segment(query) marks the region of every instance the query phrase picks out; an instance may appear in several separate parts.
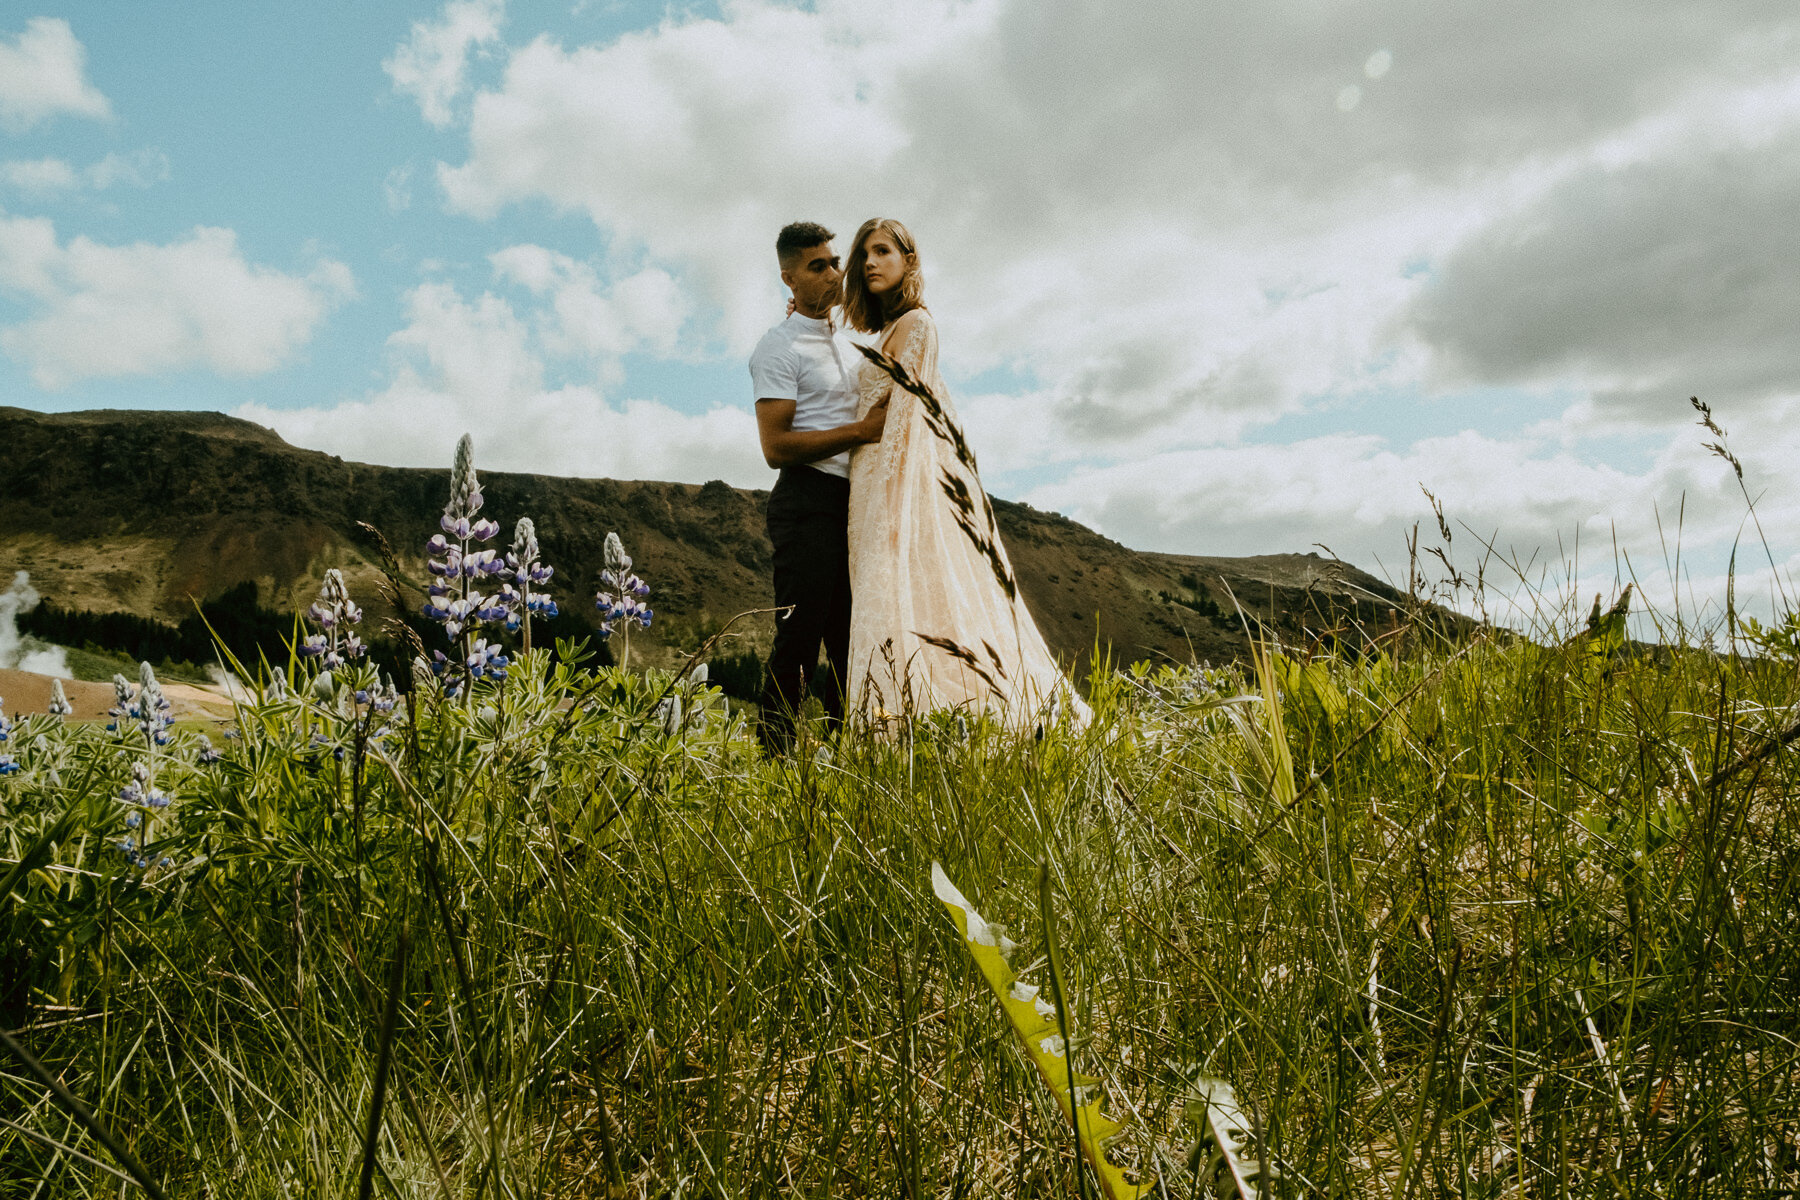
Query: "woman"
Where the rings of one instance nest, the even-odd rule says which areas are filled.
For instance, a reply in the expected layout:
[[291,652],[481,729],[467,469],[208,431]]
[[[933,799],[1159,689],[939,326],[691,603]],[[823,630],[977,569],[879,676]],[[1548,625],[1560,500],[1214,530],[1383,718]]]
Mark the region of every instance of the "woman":
[[1084,722],[1089,712],[1063,676],[1021,598],[985,491],[938,369],[936,326],[924,305],[915,241],[900,222],[877,218],[859,228],[843,273],[843,311],[848,325],[879,337],[880,349],[861,366],[858,418],[886,399],[890,409],[882,439],[852,453],[849,540],[852,604],[848,697],[869,718],[949,708],[988,710],[1013,727],[1027,726],[1058,706]]

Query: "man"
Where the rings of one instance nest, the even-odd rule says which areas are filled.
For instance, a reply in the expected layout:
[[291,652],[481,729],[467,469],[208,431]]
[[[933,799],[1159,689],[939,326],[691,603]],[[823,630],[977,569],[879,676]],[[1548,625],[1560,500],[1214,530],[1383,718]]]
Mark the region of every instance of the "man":
[[793,611],[778,621],[763,694],[759,737],[768,755],[786,754],[793,746],[796,716],[823,643],[828,667],[820,691],[828,720],[835,724],[843,714],[843,681],[846,677],[851,607],[847,543],[850,448],[879,441],[887,410],[883,404],[858,421],[855,382],[860,356],[831,318],[838,299],[842,265],[831,244],[834,234],[816,223],[798,222],[782,228],[775,244],[782,282],[791,290],[795,311],[761,338],[749,361],[761,444],[766,463],[781,472],[768,500],[767,527],[773,547],[775,603]]

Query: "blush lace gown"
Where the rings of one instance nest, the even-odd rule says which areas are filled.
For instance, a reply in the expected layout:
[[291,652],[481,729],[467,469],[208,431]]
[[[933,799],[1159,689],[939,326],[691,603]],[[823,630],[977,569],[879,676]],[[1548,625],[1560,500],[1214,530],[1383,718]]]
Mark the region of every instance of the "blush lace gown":
[[858,418],[886,397],[890,407],[881,441],[852,452],[849,527],[852,616],[846,707],[872,720],[944,709],[989,712],[1012,728],[1027,728],[1057,709],[1083,724],[1090,714],[1050,653],[1019,592],[974,462],[938,368],[938,340],[934,321],[925,309],[914,309],[891,326],[881,349],[932,395],[926,399],[899,385],[881,364],[865,360],[859,375]]

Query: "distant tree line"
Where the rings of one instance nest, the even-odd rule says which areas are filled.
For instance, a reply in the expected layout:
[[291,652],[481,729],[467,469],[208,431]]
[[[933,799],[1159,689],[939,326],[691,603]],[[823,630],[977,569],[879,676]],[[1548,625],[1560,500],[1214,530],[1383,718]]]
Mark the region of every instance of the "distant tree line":
[[260,606],[255,583],[248,581],[201,605],[198,611],[175,624],[126,612],[100,612],[64,607],[48,599],[18,616],[20,631],[67,647],[119,652],[139,661],[202,664],[217,662],[214,634],[248,665],[256,663],[260,652],[272,663],[286,663],[287,641],[293,634],[293,617]]

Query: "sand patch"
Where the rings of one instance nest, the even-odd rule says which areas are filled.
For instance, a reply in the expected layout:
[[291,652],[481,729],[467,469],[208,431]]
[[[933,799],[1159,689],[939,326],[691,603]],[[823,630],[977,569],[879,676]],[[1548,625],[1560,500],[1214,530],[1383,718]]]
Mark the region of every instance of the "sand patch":
[[[52,677],[13,669],[0,669],[0,693],[7,715],[14,718],[47,712],[51,696]],[[205,687],[171,682],[162,685],[175,719],[224,721],[234,719],[235,707],[229,698]],[[116,700],[112,684],[63,679],[62,684],[67,698],[74,707],[73,720],[104,719]]]

